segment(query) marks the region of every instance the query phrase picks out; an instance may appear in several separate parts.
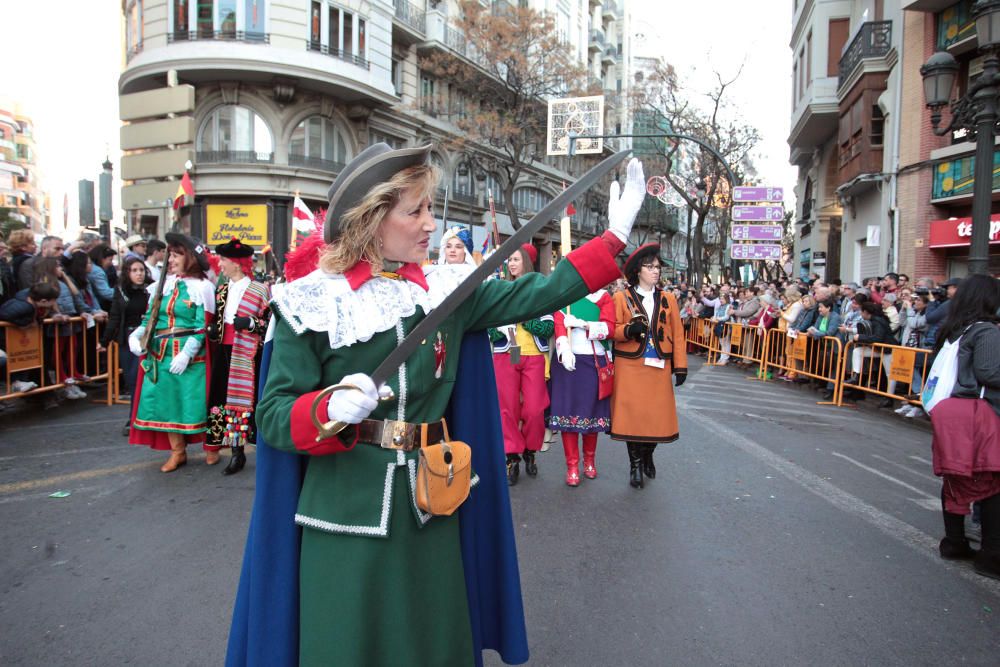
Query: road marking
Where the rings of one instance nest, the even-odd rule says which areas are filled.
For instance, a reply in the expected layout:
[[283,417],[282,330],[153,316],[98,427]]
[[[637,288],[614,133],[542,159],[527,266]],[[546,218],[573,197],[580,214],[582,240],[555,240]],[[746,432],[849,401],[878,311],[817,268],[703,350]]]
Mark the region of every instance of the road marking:
[[929,466],[933,467],[932,461],[927,460],[921,457],[913,455],[907,456],[909,458]]
[[940,478],[924,474],[918,471],[913,470],[903,464],[896,462],[890,460],[877,454],[872,454],[872,457],[894,466],[898,467],[906,471],[923,479],[937,483],[941,482]]
[[837,452],[831,452],[831,455],[841,458],[875,475],[883,478],[907,489],[926,497],[940,502],[939,498],[920,489],[904,482],[883,472],[878,470]]
[[120,445],[81,449],[56,451],[34,454],[30,454],[15,456],[0,457],[0,461],[17,460],[22,459],[41,458],[64,455],[77,454],[84,454],[92,452],[97,452],[113,450],[121,450],[129,445],[124,442]]
[[163,463],[155,460],[138,463],[126,464],[110,468],[95,469],[60,475],[40,479],[17,482],[0,485],[0,495],[13,493],[47,487],[61,485],[70,482],[129,472],[146,468],[158,467]]
[[[762,398],[754,397],[751,402],[756,405],[768,405],[772,404],[777,406],[786,407],[793,403],[796,397],[786,397]],[[717,388],[701,388],[695,387],[693,391],[682,394],[688,397],[699,398],[706,396],[712,396],[716,397],[720,396],[721,390]],[[714,400],[732,403],[739,403],[743,401],[743,397],[746,393],[738,395],[734,393],[731,398],[726,399],[722,398],[715,398]]]
[[[773,408],[768,405],[759,404],[755,401],[749,406],[743,403],[732,400],[714,399],[698,397],[678,399],[677,404],[694,409],[698,409],[714,411],[720,411],[721,409],[695,405],[693,403],[711,403],[724,405],[729,407],[726,411],[735,414],[748,414],[743,411],[747,407],[760,408],[760,412],[773,412],[800,416],[805,416],[804,409],[825,406],[805,405],[800,409],[778,408]],[[822,410],[822,416],[844,421],[848,420],[855,421],[856,415],[832,410]],[[780,404],[787,406],[789,403],[785,402]]]
[[107,424],[117,423],[119,424],[123,423],[123,418],[115,418],[117,419],[99,420],[84,422],[76,422],[68,423],[52,422],[29,426],[20,426],[10,429],[2,429],[5,430],[19,430],[17,431],[45,428],[51,430],[55,428],[71,428],[82,427],[90,425]]
[[976,574],[972,569],[954,562],[941,560],[938,554],[938,539],[928,535],[909,524],[878,509],[796,464],[789,461],[740,433],[695,413],[687,416],[705,429],[776,470],[791,481],[843,511],[856,516],[875,527],[891,538],[907,546],[939,566],[996,596],[1000,597],[1000,582]]

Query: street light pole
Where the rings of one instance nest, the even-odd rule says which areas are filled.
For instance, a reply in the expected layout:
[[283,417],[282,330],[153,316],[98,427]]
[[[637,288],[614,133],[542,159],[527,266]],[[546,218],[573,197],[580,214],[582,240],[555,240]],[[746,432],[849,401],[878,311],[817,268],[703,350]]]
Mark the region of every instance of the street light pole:
[[997,79],[1000,72],[1000,61],[995,54],[991,54],[985,60],[982,78],[986,84],[977,90],[972,97],[978,110],[975,116],[977,138],[975,159],[974,188],[972,214],[973,221],[969,260],[969,271],[973,274],[984,274],[988,273],[989,253],[989,233],[991,222],[994,139],[994,130],[997,120]]

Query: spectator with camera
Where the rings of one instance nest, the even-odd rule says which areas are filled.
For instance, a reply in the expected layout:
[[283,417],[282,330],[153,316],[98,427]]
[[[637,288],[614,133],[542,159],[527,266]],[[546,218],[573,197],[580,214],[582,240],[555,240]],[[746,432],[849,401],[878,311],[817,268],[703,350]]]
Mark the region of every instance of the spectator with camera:
[[[937,332],[949,315],[951,306],[950,301],[955,295],[959,287],[962,283],[962,279],[956,278],[952,278],[940,284],[938,289],[929,291],[937,305],[929,309],[926,315],[927,327],[926,337],[930,339],[928,344],[935,347],[938,339]],[[918,294],[922,292],[918,288]]]

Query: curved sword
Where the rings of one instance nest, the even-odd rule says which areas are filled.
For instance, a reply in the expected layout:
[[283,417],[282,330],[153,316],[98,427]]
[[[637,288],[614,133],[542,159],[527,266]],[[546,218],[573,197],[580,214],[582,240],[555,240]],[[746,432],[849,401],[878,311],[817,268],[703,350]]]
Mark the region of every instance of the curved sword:
[[[607,158],[592,168],[545,206],[509,238],[462,282],[435,308],[420,321],[403,340],[377,367],[370,376],[377,388],[385,383],[425,340],[431,337],[448,316],[478,288],[516,250],[525,243],[546,223],[562,212],[570,202],[574,201],[624,160],[632,150],[623,150]],[[319,432],[317,441],[336,435],[349,424],[342,422],[320,422],[315,415],[320,402],[326,397],[338,390],[356,388],[352,385],[338,384],[326,388],[318,394],[313,403],[312,418]]]

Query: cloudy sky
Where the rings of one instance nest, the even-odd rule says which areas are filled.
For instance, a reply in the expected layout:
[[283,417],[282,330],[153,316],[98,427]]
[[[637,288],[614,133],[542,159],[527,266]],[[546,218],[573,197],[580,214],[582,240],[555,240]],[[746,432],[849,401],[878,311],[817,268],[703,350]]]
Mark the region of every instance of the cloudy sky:
[[[117,82],[122,65],[121,42],[121,3],[116,0],[63,1],[59,2],[58,20],[54,20],[52,3],[19,2],[17,22],[6,24],[0,48],[2,62],[11,64],[0,99],[17,102],[34,121],[43,188],[51,194],[53,227],[61,229],[63,194],[68,194],[70,228],[76,228],[77,182],[80,178],[97,179],[106,153],[111,157],[117,174],[119,168]],[[702,94],[713,86],[715,70],[732,77],[742,64],[743,72],[733,88],[733,104],[743,111],[745,121],[756,126],[765,138],[759,148],[757,162],[763,184],[785,186],[788,206],[795,173],[787,163],[791,88],[789,38],[791,27],[791,3],[786,0],[701,0],[693,4],[671,0],[630,0],[633,11],[633,33],[641,55],[663,56],[677,68],[692,95]],[[121,222],[115,186],[116,222]]]

